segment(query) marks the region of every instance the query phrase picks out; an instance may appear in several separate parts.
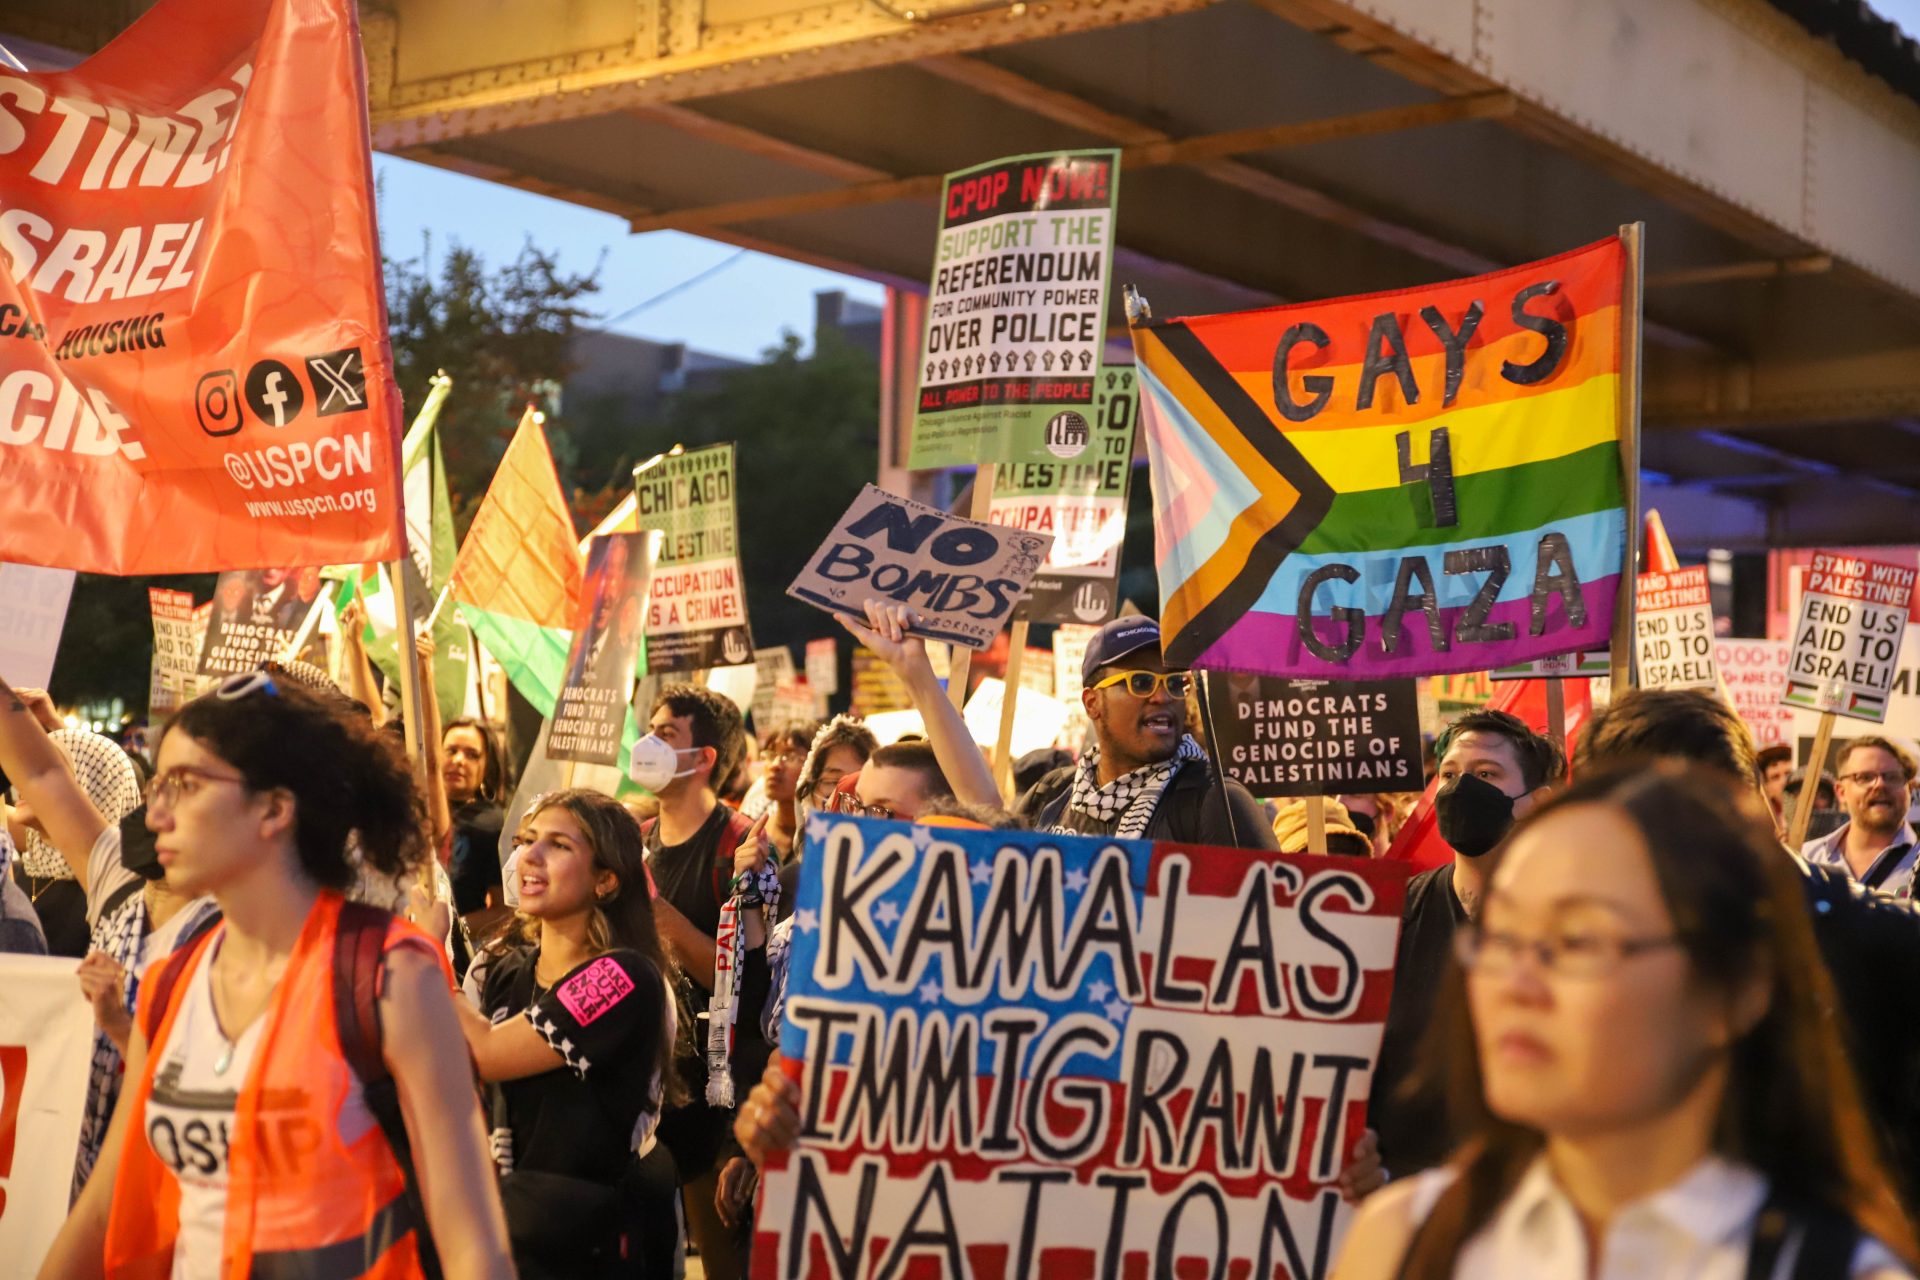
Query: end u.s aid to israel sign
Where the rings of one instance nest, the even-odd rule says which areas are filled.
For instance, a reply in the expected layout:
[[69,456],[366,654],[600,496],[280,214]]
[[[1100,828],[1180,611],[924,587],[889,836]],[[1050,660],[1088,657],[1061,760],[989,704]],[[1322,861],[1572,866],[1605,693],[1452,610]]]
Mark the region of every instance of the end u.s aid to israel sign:
[[910,1275],[1027,1277],[1219,1274],[1318,1280],[1328,1273],[1349,1212],[1333,1184],[1359,1138],[1388,1002],[1406,871],[1404,864],[1017,832],[970,831],[819,816],[810,819],[788,973],[781,1052],[801,1065],[802,1123],[798,1146],[771,1159],[757,1219],[756,1274],[854,1279]]

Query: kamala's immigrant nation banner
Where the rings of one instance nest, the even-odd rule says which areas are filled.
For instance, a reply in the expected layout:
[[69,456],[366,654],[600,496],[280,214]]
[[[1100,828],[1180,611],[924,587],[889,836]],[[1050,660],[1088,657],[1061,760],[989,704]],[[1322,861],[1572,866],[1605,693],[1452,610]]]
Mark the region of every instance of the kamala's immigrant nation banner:
[[1025,155],[950,174],[946,179],[925,330],[918,405],[912,432],[909,465],[915,468],[1076,458],[1088,448],[1105,327],[1109,271],[1119,184],[1119,151],[1093,150]]
[[636,514],[640,530],[660,530],[663,534],[649,584],[646,614],[646,670],[652,675],[750,663],[754,658],[738,552],[734,444],[725,443],[661,457],[635,469]]
[[1056,541],[1014,616],[1037,621],[1097,625],[1115,616],[1137,419],[1137,395],[1132,367],[1105,367],[1100,377],[1090,449],[1075,452],[1076,461],[1000,464],[988,518],[997,525],[1052,534]]
[[0,472],[7,496],[8,559],[121,575],[394,560],[400,551],[399,400],[392,379],[371,188],[363,62],[353,0],[160,0],[109,46],[69,71],[0,74],[0,260]]
[[1363,679],[1470,672],[1607,646],[1626,542],[1619,430],[1623,249],[1615,237],[1564,255],[1486,276],[1412,290],[1215,316],[1151,321],[1134,328],[1155,497],[1163,634],[1169,663],[1288,676]]
[[1364,1109],[1388,1004],[1406,868],[1398,863],[1013,832],[977,832],[815,815],[809,819],[780,1048],[800,1069],[803,1120],[797,1147],[771,1157],[756,1225],[756,1272],[784,1277],[1007,1276],[1284,1275],[1309,1280],[1327,1275],[1349,1214],[1332,1184],[1364,1130]]

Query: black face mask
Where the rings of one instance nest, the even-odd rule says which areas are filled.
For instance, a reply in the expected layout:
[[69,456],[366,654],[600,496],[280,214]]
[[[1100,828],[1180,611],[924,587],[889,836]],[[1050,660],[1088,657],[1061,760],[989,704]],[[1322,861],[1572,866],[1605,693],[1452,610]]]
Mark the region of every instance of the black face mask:
[[[1836,808],[1828,810],[1815,809],[1810,815],[1806,836],[1809,840],[1822,838],[1831,834],[1849,821],[1845,809]],[[1792,805],[1788,804],[1787,811],[1790,818],[1792,810]]]
[[1462,774],[1436,790],[1435,805],[1438,828],[1443,840],[1459,855],[1471,858],[1483,856],[1495,847],[1513,824],[1514,799],[1491,784],[1473,775]]
[[1357,831],[1366,838],[1370,846],[1376,830],[1376,822],[1373,815],[1362,812],[1349,810],[1349,819]]
[[143,804],[124,817],[119,824],[121,836],[120,859],[124,868],[148,881],[158,881],[164,877],[165,869],[157,860],[156,836],[145,824],[145,808]]

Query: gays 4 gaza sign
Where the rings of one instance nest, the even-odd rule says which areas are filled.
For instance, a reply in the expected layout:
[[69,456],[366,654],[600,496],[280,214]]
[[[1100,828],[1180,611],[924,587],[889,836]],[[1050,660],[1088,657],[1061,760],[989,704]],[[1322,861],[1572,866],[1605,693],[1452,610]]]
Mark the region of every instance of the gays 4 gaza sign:
[[103,50],[70,71],[0,74],[0,259],[0,475],[5,478],[7,558],[118,575],[394,559],[400,546],[398,395],[393,388],[371,190],[363,65],[353,0],[162,0]]
[[1196,1274],[1324,1277],[1348,1214],[1333,1183],[1358,1138],[1388,1002],[1406,868],[1393,863],[1008,832],[963,831],[817,816],[809,821],[780,1048],[801,1066],[802,1122],[798,1146],[771,1159],[757,1221],[756,1272],[784,1276],[1114,1276]]
[[1912,567],[1825,552],[1816,553],[1807,574],[1795,625],[1783,703],[1808,710],[1830,712],[1879,723],[1884,720],[1909,614],[1917,570]]
[[874,598],[906,604],[913,609],[912,634],[978,649],[986,648],[1006,623],[1055,541],[1052,535],[1016,530],[962,518],[867,485],[787,590],[789,595],[829,611],[864,621],[864,601]]

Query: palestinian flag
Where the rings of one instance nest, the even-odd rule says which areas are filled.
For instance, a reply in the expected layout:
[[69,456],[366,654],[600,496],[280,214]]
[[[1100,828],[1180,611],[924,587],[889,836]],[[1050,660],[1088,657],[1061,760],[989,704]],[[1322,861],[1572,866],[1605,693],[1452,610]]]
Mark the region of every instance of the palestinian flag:
[[1607,646],[1627,541],[1620,443],[1624,250],[1616,237],[1568,254],[1486,276],[1409,290],[1217,316],[1147,321],[1133,329],[1149,444],[1166,655],[1172,663],[1298,677],[1364,679],[1479,671]]

